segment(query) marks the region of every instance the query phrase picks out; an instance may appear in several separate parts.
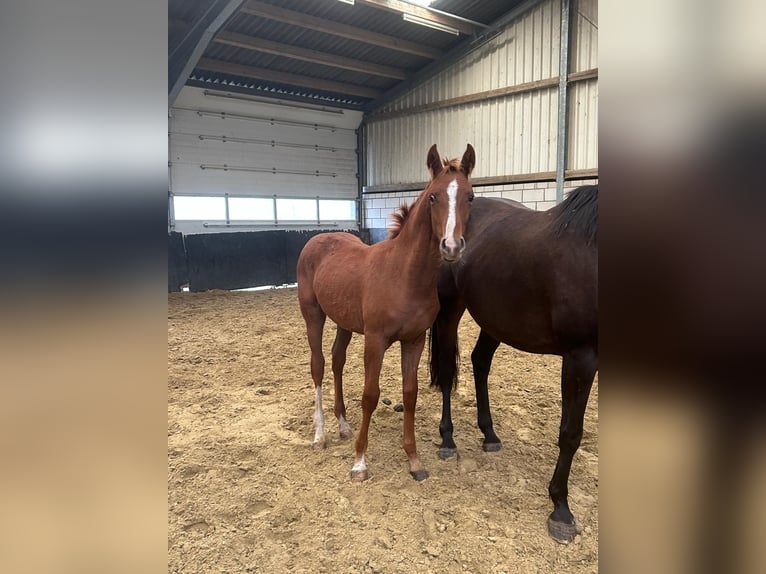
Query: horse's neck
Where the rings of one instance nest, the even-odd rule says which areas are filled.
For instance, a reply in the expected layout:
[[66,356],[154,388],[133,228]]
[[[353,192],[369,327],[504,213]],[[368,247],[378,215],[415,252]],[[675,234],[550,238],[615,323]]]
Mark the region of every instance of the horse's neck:
[[418,285],[426,289],[435,289],[438,273],[440,260],[438,246],[438,238],[433,237],[429,205],[426,200],[420,200],[412,209],[408,220],[395,240],[393,250],[401,264],[404,277],[408,278]]

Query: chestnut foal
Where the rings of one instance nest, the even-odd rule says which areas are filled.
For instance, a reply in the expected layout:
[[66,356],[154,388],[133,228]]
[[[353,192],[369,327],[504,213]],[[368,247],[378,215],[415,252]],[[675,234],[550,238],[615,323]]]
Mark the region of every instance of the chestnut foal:
[[325,363],[322,348],[323,326],[328,315],[337,325],[337,333],[332,349],[332,367],[335,390],[335,414],[338,419],[340,438],[351,439],[352,432],[347,421],[342,386],[342,373],[346,358],[346,350],[353,332],[365,334],[364,356],[365,378],[362,399],[362,423],[356,442],[356,455],[351,474],[353,482],[368,479],[368,469],[365,459],[370,421],[380,396],[379,378],[384,354],[394,341],[401,341],[404,416],[403,427],[403,446],[409,460],[410,473],[418,482],[429,476],[417,455],[414,422],[418,388],[417,371],[427,332],[438,314],[437,280],[441,261],[453,262],[459,260],[465,247],[463,235],[474,193],[468,178],[475,165],[475,151],[469,143],[461,160],[441,160],[435,144],[429,149],[426,161],[432,179],[412,205],[402,207],[386,240],[370,246],[349,233],[329,233],[317,235],[307,242],[298,260],[297,270],[299,303],[306,324],[311,356],[311,373],[315,388],[315,433],[313,448],[325,448],[322,384]]

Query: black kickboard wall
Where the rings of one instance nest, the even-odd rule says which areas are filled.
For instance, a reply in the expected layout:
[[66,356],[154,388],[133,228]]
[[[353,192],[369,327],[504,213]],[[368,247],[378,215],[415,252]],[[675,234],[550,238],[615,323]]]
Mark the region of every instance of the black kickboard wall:
[[[227,290],[261,286],[295,283],[297,260],[304,245],[312,237],[324,231],[298,231],[275,230],[269,231],[198,234],[184,235],[179,239],[180,233],[169,233],[168,260],[168,291],[179,291],[182,284],[189,283],[189,291],[198,292],[214,289]],[[364,240],[366,234],[350,231]]]

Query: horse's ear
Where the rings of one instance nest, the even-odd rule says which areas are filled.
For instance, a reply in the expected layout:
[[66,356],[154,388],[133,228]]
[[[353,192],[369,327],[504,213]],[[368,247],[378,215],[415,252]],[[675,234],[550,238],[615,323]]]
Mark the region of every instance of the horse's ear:
[[470,175],[474,168],[475,164],[475,152],[473,148],[469,142],[462,158],[460,167],[467,178]]
[[433,144],[428,152],[427,159],[427,166],[431,174],[432,179],[436,178],[441,172],[443,168],[441,159],[438,152],[436,144]]

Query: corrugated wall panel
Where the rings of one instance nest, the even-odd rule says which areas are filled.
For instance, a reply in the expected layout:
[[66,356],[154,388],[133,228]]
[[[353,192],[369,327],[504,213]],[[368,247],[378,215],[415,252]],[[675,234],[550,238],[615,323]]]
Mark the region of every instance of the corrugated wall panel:
[[575,12],[573,20],[570,72],[574,72],[590,70],[598,67],[598,0],[575,0],[574,7]]
[[598,79],[590,79],[570,86],[569,97],[569,128],[567,169],[589,169],[598,167]]
[[[367,186],[406,184],[427,180],[426,151],[435,142],[443,156],[460,157],[469,141],[477,150],[476,178],[556,171],[558,89],[556,85],[523,93],[380,120],[372,119],[367,125]],[[385,112],[405,111],[414,107],[528,82],[559,77],[560,0],[544,0],[512,23],[494,39],[443,72],[386,106]],[[598,79],[572,82],[569,87],[569,124],[567,170],[593,169],[598,167]],[[598,67],[597,0],[571,0],[573,27],[571,31],[570,72],[591,70]],[[550,180],[475,188],[478,194],[515,199],[534,209],[547,209],[555,205],[556,190],[552,175]],[[364,195],[365,225],[379,232],[388,225],[390,213],[400,201],[410,201],[417,195],[414,191]],[[566,181],[565,193],[577,186],[597,182],[597,179]]]
[[406,183],[427,179],[425,168],[425,155],[431,144],[436,143],[443,156],[456,157],[463,153],[466,143],[470,143],[476,148],[477,162],[475,177],[480,177],[551,171],[555,169],[556,147],[556,114],[557,107],[556,88],[550,88],[533,93],[520,95],[503,101],[486,101],[373,123],[369,127],[368,157],[370,162],[367,185]]
[[[586,169],[598,167],[598,79],[593,79],[569,85],[569,127],[567,169]],[[598,67],[598,0],[575,0],[573,4],[573,28],[571,33],[572,39],[570,57],[570,72],[576,72],[590,70]]]
[[[366,186],[412,182],[426,179],[425,155],[431,144],[436,143],[444,156],[455,157],[461,155],[469,141],[477,149],[476,177],[482,177],[555,170],[557,100],[555,87],[541,90],[390,119],[370,122],[369,127],[368,170]],[[386,111],[404,110],[416,106],[556,76],[558,68],[559,20],[560,6],[558,0],[549,0],[539,4],[510,25],[497,37],[447,70],[387,106]]]

